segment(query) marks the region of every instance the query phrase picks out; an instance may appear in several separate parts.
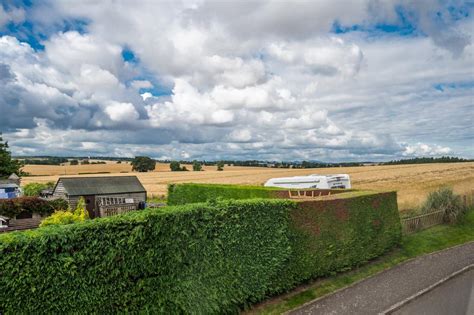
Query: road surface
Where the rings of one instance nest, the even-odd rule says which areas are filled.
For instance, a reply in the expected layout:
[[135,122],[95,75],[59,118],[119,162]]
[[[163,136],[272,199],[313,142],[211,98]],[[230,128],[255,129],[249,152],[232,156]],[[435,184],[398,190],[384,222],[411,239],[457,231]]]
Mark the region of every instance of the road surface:
[[[388,311],[395,305],[442,281],[460,271],[474,266],[474,242],[465,244],[414,259],[390,269],[333,294],[310,302],[297,309],[290,311],[289,314],[299,315],[304,314],[380,314]],[[461,294],[453,290],[452,294]]]

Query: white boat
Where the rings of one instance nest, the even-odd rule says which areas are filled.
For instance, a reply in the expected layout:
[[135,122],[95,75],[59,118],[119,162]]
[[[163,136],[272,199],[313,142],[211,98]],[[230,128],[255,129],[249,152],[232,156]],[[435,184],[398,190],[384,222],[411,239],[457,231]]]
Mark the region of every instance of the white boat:
[[311,188],[322,189],[337,189],[335,188],[350,189],[351,187],[350,176],[347,174],[341,174],[325,175],[314,174],[306,176],[300,176],[277,178],[273,178],[268,180],[264,185],[266,187],[276,187],[292,189],[307,189]]

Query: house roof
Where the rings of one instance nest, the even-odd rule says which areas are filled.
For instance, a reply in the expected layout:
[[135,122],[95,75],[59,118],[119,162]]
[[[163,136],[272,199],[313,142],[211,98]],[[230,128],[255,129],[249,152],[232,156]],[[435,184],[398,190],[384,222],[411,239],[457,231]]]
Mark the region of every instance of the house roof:
[[[106,176],[104,177],[62,177],[58,179],[58,183],[61,182],[70,197],[71,196],[100,195],[107,194],[130,193],[135,192],[147,192],[136,176]],[[55,191],[57,186],[59,184],[56,184]]]
[[17,174],[13,173],[8,177],[8,179],[13,180],[19,180],[20,178]]
[[0,180],[0,188],[17,188],[19,187],[18,184],[12,181],[7,179],[8,180]]

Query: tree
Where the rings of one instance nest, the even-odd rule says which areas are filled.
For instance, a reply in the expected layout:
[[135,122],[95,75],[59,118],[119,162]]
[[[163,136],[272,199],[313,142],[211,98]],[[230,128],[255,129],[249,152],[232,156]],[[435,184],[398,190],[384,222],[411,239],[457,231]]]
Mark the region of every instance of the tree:
[[218,163],[217,161],[217,171],[223,171],[224,169],[224,165],[225,165],[223,161],[219,161]]
[[202,171],[202,167],[201,163],[195,160],[194,162],[193,160],[193,171]]
[[177,161],[171,161],[170,163],[170,167],[171,171],[181,171],[180,163]]
[[9,146],[7,141],[3,142],[3,139],[0,132],[0,178],[6,178],[10,176],[13,172],[19,176],[26,174],[20,170],[24,166],[20,161],[12,159],[10,151],[8,151]]
[[82,165],[86,165],[90,164],[89,160],[82,160],[81,163]]
[[42,183],[33,183],[35,182],[27,184],[23,187],[23,192],[25,196],[39,196],[42,190],[51,189],[53,188],[55,184],[54,182]]
[[132,171],[145,172],[154,170],[156,166],[156,162],[155,160],[145,156],[138,156],[133,159],[131,164],[132,166]]
[[75,159],[74,160],[70,160],[70,165],[78,165],[79,163],[79,161]]

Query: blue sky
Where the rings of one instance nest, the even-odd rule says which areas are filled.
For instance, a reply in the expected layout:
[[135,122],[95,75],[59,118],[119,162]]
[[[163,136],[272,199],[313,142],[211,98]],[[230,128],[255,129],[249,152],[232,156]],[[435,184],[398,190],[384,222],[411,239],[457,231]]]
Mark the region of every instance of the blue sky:
[[165,2],[99,2],[95,3],[50,1],[38,3],[27,1],[4,1],[0,7],[0,110],[8,115],[0,115],[0,130],[10,142],[15,155],[102,155],[121,156],[148,155],[158,158],[189,159],[248,159],[350,161],[384,160],[422,156],[454,155],[474,158],[474,112],[473,3],[459,1],[353,1],[324,1],[302,3],[256,1],[236,2],[205,1]]

